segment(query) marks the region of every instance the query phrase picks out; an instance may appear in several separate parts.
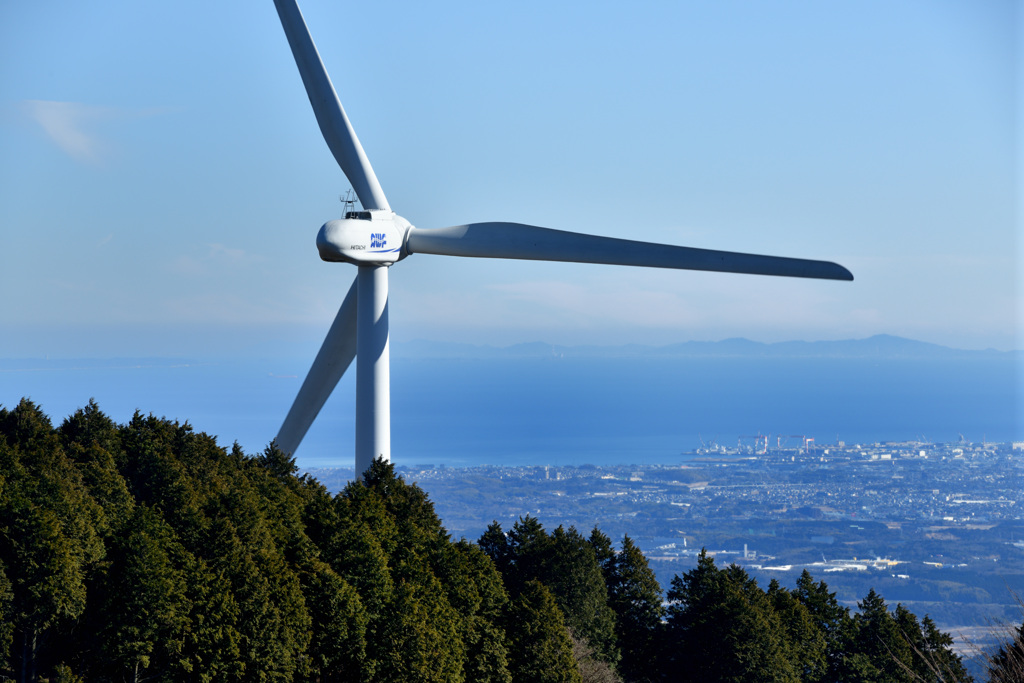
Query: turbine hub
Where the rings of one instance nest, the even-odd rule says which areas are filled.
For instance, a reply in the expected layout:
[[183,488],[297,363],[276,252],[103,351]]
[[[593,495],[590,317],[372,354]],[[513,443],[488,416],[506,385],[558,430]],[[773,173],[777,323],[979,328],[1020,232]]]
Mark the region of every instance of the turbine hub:
[[329,221],[322,226],[315,241],[322,260],[333,262],[346,262],[358,265],[390,265],[407,256],[406,235],[412,226],[408,221],[389,210],[347,211],[344,219]]

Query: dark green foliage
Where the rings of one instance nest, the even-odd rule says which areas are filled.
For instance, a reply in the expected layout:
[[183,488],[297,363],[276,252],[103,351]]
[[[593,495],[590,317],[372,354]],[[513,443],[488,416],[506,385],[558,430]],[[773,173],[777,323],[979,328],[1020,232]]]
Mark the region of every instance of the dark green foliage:
[[[359,590],[368,616],[368,658],[372,665],[369,671],[378,680],[427,680],[431,681],[504,680],[507,673],[502,635],[496,621],[498,608],[489,603],[496,601],[500,605],[505,595],[482,597],[471,584],[479,577],[481,583],[501,587],[489,562],[483,567],[469,559],[465,549],[451,543],[424,492],[396,477],[392,464],[377,460],[359,481],[351,483],[334,501],[339,523],[338,532],[326,543],[328,560],[336,570]],[[467,664],[467,649],[484,658]],[[467,667],[473,676],[467,679]]]
[[609,586],[612,584],[615,571],[615,552],[610,538],[595,526],[588,540],[594,552],[595,556]]
[[117,425],[99,410],[98,405],[91,398],[86,407],[77,411],[71,416],[66,419],[59,429],[60,438],[65,449],[75,446],[83,448],[94,446],[110,454],[117,454],[121,452],[119,430]]
[[[494,522],[476,545],[450,539],[425,492],[396,476],[392,465],[379,461],[336,496],[296,470],[295,460],[272,445],[251,457],[236,444],[228,451],[188,425],[138,413],[125,425],[114,424],[92,401],[55,428],[37,406],[25,399],[12,410],[0,408],[0,677],[24,681],[253,681],[511,683],[515,681],[706,681],[967,681],[949,636],[899,605],[892,612],[873,590],[854,617],[805,572],[791,592],[773,582],[765,592],[739,567],[718,568],[707,554],[672,584],[668,613],[662,608],[661,591],[643,555],[627,535],[617,553],[609,538],[596,528],[586,538],[570,526],[548,533],[537,519],[524,516],[506,533]],[[993,661],[993,679],[1001,683],[1020,670],[1020,632]]]
[[[277,448],[276,444],[272,443],[263,453],[255,459],[255,462],[261,466],[269,473],[278,479],[285,480],[294,475],[298,470],[295,459]],[[239,448],[236,441],[235,449]]]
[[572,643],[561,613],[551,592],[539,581],[531,580],[525,582],[517,597],[511,601],[508,611],[508,631],[512,680],[517,681],[529,681],[539,683],[581,683],[580,673],[573,656]]
[[844,659],[852,646],[853,622],[848,609],[837,602],[835,592],[829,592],[827,586],[823,581],[816,584],[806,568],[802,573],[792,594],[806,607],[812,619],[825,639],[825,673],[821,679],[831,681],[838,680],[843,669]]
[[459,618],[445,598],[444,591],[436,579],[424,574],[419,581],[402,581],[396,587],[384,613],[376,619],[375,637],[371,645],[371,651],[377,663],[378,680],[412,683],[418,681],[462,681],[465,655],[465,647],[459,635]]
[[511,595],[519,595],[525,588],[527,582],[535,580],[545,581],[550,570],[552,555],[552,545],[551,538],[537,519],[529,515],[517,521],[507,535],[507,554],[505,559],[492,557],[503,577]]
[[600,660],[614,664],[619,658],[615,632],[615,616],[608,604],[608,591],[605,578],[592,545],[574,528],[558,528],[549,535],[537,519],[528,516],[516,522],[505,538],[498,523],[492,524],[481,539],[481,548],[492,553],[491,558],[501,572],[510,595],[519,597],[531,581],[539,581],[552,592],[568,628],[591,648]]
[[477,543],[479,548],[491,559],[502,576],[511,576],[512,552],[508,539],[497,521],[493,521],[487,528]]
[[[927,614],[921,622],[921,638],[915,646],[915,670],[920,671],[920,678],[926,681],[942,682],[957,681],[971,681],[960,656],[952,649],[954,644],[953,638],[947,633],[940,631],[932,619]],[[1020,671],[1024,675],[1024,667]]]
[[6,574],[10,599],[3,634],[10,634],[10,648],[3,658],[22,680],[35,680],[41,671],[58,663],[49,658],[44,644],[58,639],[65,628],[82,615],[86,605],[86,578],[103,557],[104,547],[96,528],[103,523],[103,511],[89,494],[75,465],[67,456],[48,418],[30,401],[23,399],[14,410],[0,409],[0,473],[3,478],[3,496],[0,500],[0,562]]
[[672,587],[667,596],[669,600],[666,669],[667,679],[672,681],[737,682],[753,680],[787,682],[800,680],[791,658],[787,641],[783,637],[781,622],[768,597],[736,564],[721,570],[715,567],[713,559],[702,552],[697,567],[672,581]]
[[960,657],[952,651],[953,640],[951,636],[938,630],[933,621],[927,616],[919,623],[916,616],[900,604],[896,608],[894,617],[909,648],[909,659],[902,662],[904,674],[909,674],[907,680],[935,683],[950,681],[964,681],[969,679]]
[[379,462],[337,497],[298,473],[293,459],[272,445],[255,457],[246,456],[236,444],[229,452],[187,425],[137,413],[126,425],[116,425],[91,402],[56,429],[31,401],[23,401],[13,410],[0,411],[0,674],[21,680],[242,681],[511,681],[505,627],[507,595],[492,561],[474,545],[451,542],[423,491],[397,478],[390,464]]
[[776,580],[772,580],[767,591],[767,595],[783,629],[783,635],[788,645],[792,663],[801,681],[814,682],[827,680],[827,644],[825,634],[819,627],[809,610],[794,594],[781,587]]
[[586,641],[598,659],[613,664],[620,660],[615,631],[615,614],[608,604],[608,589],[593,550],[585,538],[572,526],[567,530],[560,526],[551,535],[551,557],[544,583],[551,588],[566,618],[566,624],[576,636]]
[[905,619],[902,624],[888,609],[883,598],[872,589],[858,605],[860,612],[853,617],[854,627],[852,652],[846,659],[845,677],[880,683],[910,680],[908,668],[911,664],[911,650],[903,629],[917,627],[916,623],[910,625]]
[[[13,601],[13,594],[11,582],[7,577],[2,563],[0,563],[0,670],[7,670],[11,668],[10,653],[14,630],[12,605]],[[0,480],[0,496],[3,496],[2,480]]]
[[303,573],[303,591],[305,595],[311,621],[311,640],[308,651],[311,672],[316,672],[323,683],[337,683],[363,680],[361,675],[368,667],[366,648],[366,633],[368,618],[357,591],[323,562],[313,560]]
[[157,513],[140,505],[109,546],[110,567],[100,590],[101,619],[97,619],[98,640],[107,655],[102,663],[104,671],[112,678],[138,679],[146,669],[165,672],[181,657],[184,646],[183,638],[192,609],[184,568],[186,551],[175,541],[173,532]]
[[[605,560],[608,585],[609,603],[615,614],[617,639],[622,652],[620,670],[627,680],[634,681],[652,680],[658,677],[653,665],[656,657],[657,639],[665,613],[662,603],[662,590],[644,555],[629,537],[625,536],[619,553]],[[590,537],[593,544],[598,533],[596,528]]]
[[823,582],[815,583],[806,570],[790,592],[773,580],[765,592],[738,567],[716,568],[713,559],[702,552],[697,567],[672,581],[668,623],[661,662],[663,681],[732,681],[755,680],[788,681],[970,681],[958,657],[951,648],[953,639],[939,631],[928,617],[922,621],[900,605],[891,613],[883,600],[873,589],[859,605],[860,611],[852,617]]
[[501,577],[487,555],[476,546],[463,540],[453,545],[458,552],[449,557],[440,568],[439,577],[445,585],[452,607],[462,616],[461,636],[466,648],[465,676],[467,681],[511,683],[505,634],[501,627],[503,614],[508,601]]

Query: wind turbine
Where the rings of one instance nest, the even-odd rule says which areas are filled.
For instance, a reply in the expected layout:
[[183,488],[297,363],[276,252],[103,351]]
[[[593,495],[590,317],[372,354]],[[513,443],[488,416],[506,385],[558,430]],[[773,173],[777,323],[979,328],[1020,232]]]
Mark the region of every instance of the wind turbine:
[[603,237],[506,222],[474,223],[436,229],[418,229],[393,212],[328,76],[295,0],[275,0],[276,8],[322,134],[364,209],[347,212],[342,220],[330,220],[321,227],[316,242],[322,260],[351,263],[359,267],[355,278],[276,438],[277,447],[292,455],[320,410],[355,357],[356,361],[356,434],[355,461],[357,477],[377,458],[390,459],[390,397],[388,320],[388,268],[412,254],[423,254],[623,265],[842,280],[854,279],[843,266],[830,262],[690,248]]

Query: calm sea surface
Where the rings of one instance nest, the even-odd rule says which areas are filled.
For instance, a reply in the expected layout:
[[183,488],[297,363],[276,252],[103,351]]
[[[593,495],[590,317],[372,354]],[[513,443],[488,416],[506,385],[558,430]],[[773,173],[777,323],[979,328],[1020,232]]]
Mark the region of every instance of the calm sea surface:
[[[451,467],[479,464],[536,465],[672,463],[705,440],[731,446],[745,434],[808,435],[818,443],[855,443],[922,438],[938,441],[972,440],[1006,441],[1024,439],[1018,372],[1009,358],[976,358],[949,360],[794,358],[526,358],[520,359],[452,360],[394,359],[392,363],[392,405],[393,459],[400,464],[443,463]],[[261,450],[272,438],[297,391],[310,361],[187,362],[158,359],[147,361],[0,361],[0,403],[9,408],[25,395],[35,400],[56,423],[92,398],[117,422],[128,421],[135,410],[184,421],[215,436],[226,447],[236,440],[249,452]],[[354,437],[354,372],[350,372],[335,391],[296,456],[302,467],[351,466]]]

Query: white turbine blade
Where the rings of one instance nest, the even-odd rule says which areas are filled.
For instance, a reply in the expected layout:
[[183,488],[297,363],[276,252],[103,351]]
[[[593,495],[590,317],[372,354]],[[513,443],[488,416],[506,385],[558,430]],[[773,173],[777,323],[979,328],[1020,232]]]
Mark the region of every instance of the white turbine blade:
[[289,454],[294,454],[313,421],[356,355],[357,333],[357,281],[354,281],[340,308],[275,440],[277,447]]
[[323,136],[339,165],[352,185],[363,207],[367,209],[391,210],[365,153],[343,108],[331,82],[295,0],[275,0],[275,4],[303,82]]
[[421,253],[457,256],[608,264],[826,279],[853,280],[853,276],[846,268],[831,262],[711,250],[651,243],[582,234],[514,223],[490,222],[463,225],[437,229],[409,229],[406,245],[410,254]]

